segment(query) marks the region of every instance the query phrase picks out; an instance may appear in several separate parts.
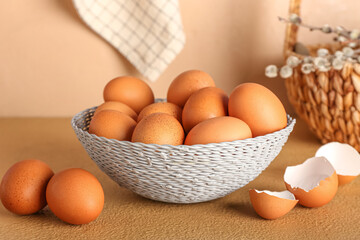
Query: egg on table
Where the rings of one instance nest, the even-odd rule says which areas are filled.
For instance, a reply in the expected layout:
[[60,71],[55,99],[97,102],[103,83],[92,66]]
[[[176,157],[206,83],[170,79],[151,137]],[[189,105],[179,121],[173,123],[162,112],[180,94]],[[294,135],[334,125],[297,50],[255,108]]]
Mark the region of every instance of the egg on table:
[[52,177],[47,186],[46,193],[46,200],[51,211],[59,218],[67,223],[79,225],[88,223],[96,219],[102,211],[104,204],[104,194],[102,186],[95,176],[83,169],[77,168],[70,168],[57,173]]
[[2,179],[0,187],[0,195],[2,203],[6,209],[16,214],[23,215],[34,214],[46,206],[46,187],[50,178],[55,174],[45,162],[35,159],[28,159],[16,163],[9,168]]

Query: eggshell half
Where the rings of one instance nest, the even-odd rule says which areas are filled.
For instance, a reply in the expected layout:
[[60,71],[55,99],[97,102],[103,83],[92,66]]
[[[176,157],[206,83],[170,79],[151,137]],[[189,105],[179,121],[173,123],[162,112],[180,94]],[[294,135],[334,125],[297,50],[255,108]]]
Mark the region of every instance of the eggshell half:
[[286,190],[281,192],[274,192],[265,190],[261,191],[254,189],[249,190],[250,199],[254,209],[258,215],[266,219],[275,219],[279,218],[283,216],[293,209],[298,202],[295,197],[292,193]]
[[314,156],[320,157],[321,156],[326,157],[333,166],[337,172],[339,185],[342,185],[350,182],[356,178],[360,173],[360,156],[358,152],[351,145],[344,143],[335,142],[331,142],[324,145],[319,148]]
[[308,159],[302,164],[295,166],[287,167],[284,175],[284,179],[287,189],[295,195],[296,199],[298,199],[300,204],[307,207],[319,207],[324,205],[331,201],[336,194],[338,187],[338,180],[335,169],[328,160],[324,157],[314,157]]

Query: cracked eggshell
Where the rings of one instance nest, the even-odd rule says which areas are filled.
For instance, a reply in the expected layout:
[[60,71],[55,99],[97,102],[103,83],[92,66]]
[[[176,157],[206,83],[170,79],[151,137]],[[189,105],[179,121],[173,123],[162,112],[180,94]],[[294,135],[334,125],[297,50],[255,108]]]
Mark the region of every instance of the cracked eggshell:
[[287,167],[284,175],[284,179],[287,189],[295,195],[296,199],[298,199],[300,204],[306,207],[319,207],[324,205],[331,201],[335,195],[337,191],[338,187],[338,180],[335,169],[328,160],[324,157],[315,157],[307,159],[303,164]]
[[360,173],[360,156],[358,152],[351,145],[344,143],[335,142],[331,142],[320,147],[314,156],[318,157],[322,156],[328,159],[335,169],[337,173],[339,185],[343,185],[350,182],[356,178]]
[[292,193],[286,190],[281,192],[274,192],[266,190],[261,191],[254,189],[249,190],[250,199],[254,209],[258,215],[266,219],[275,219],[279,218],[283,216],[293,209],[298,202],[295,197]]

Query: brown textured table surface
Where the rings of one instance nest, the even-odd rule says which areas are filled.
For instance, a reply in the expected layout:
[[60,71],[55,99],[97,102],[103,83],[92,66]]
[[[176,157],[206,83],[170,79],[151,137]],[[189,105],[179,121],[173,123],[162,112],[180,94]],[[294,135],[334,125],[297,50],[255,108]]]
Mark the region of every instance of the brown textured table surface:
[[169,204],[148,200],[120,187],[97,168],[80,144],[72,130],[69,118],[2,118],[0,122],[0,177],[2,178],[8,168],[17,161],[28,158],[37,158],[48,163],[55,172],[72,167],[84,168],[94,174],[99,180],[103,186],[105,194],[105,205],[103,211],[96,221],[82,226],[75,226],[67,224],[57,219],[47,207],[37,214],[26,216],[18,216],[8,212],[0,203],[0,239],[161,239],[305,239],[359,239],[360,233],[360,177],[349,184],[339,188],[336,196],[330,203],[322,207],[315,209],[304,208],[298,205],[288,214],[277,220],[265,220],[257,216],[250,204],[248,192],[249,188],[264,189],[278,191],[284,190],[283,175],[286,166],[302,163],[306,159],[314,155],[320,143],[308,130],[304,122],[298,119],[295,129],[279,155],[259,177],[244,187],[221,199],[203,203],[185,205]]

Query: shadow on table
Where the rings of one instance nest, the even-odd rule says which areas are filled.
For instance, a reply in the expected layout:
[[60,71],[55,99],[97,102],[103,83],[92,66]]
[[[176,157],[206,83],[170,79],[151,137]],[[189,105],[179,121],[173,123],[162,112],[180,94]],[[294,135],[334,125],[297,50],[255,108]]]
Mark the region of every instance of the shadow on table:
[[227,210],[236,214],[240,214],[247,217],[255,218],[259,218],[258,216],[253,209],[250,203],[248,202],[240,202],[236,203],[229,203],[225,205],[225,207]]

